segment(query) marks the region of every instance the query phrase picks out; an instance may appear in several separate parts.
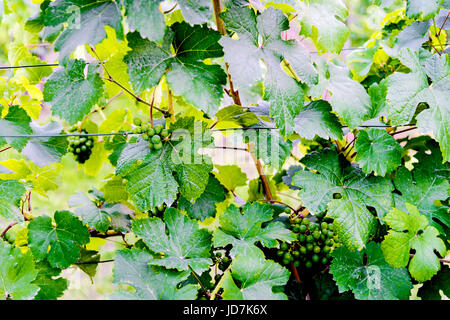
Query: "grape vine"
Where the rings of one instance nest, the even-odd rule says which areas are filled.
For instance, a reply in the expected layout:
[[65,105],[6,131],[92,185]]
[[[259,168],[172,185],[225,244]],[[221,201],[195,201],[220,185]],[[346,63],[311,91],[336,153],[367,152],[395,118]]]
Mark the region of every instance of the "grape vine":
[[447,0],[326,0],[240,1],[54,0],[9,0],[1,7],[0,30],[6,37],[0,38],[0,299],[47,300],[76,297],[65,270],[74,269],[85,275],[84,296],[91,292],[108,299],[219,300],[367,300],[449,299],[449,255],[450,63],[449,52],[450,6]]

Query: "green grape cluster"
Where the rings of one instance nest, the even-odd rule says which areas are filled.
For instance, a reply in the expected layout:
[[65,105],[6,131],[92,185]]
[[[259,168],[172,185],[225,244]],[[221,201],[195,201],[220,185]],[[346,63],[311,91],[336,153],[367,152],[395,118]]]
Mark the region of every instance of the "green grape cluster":
[[224,256],[221,252],[216,252],[215,255],[215,260],[218,261],[218,267],[221,271],[225,271],[229,266],[231,262],[231,259],[227,252]]
[[[81,164],[85,163],[90,157],[92,153],[92,150],[94,146],[94,138],[87,136],[72,136],[68,138],[69,145],[68,148],[68,152],[73,153],[77,162]],[[72,127],[68,132],[74,132],[78,131],[78,127]],[[88,134],[88,132],[83,128],[80,133]]]
[[292,262],[294,266],[309,269],[315,268],[322,269],[329,264],[331,257],[331,253],[335,247],[339,246],[337,234],[336,236],[333,226],[330,219],[324,219],[325,213],[316,215],[314,219],[295,217],[290,219],[290,229],[297,234],[297,241],[290,244],[282,242],[276,254],[279,258],[282,264],[287,265]]
[[170,134],[169,130],[165,128],[161,125],[155,125],[153,128],[150,123],[143,123],[141,119],[135,117],[134,122],[135,128],[133,128],[132,133],[137,134],[141,134],[142,140],[148,141],[149,149],[160,150],[163,146],[162,141],[169,138]]

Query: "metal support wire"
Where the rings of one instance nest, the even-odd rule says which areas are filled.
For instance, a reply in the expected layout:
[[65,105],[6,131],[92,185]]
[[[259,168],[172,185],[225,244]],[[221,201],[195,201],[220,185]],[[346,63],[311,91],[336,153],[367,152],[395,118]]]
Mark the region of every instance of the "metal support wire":
[[[37,135],[26,134],[22,135],[0,135],[0,138],[45,138],[58,137],[62,137],[81,136],[79,137],[88,136],[109,136],[120,135],[124,136],[133,135],[140,135],[143,133],[123,132],[113,132],[111,133],[77,133],[59,134]],[[257,127],[253,128],[233,128],[215,129],[211,129],[211,131],[220,131],[251,130],[279,130],[279,128],[269,127]],[[407,124],[405,125],[394,126],[384,125],[375,125],[371,126],[365,125],[357,126],[363,128],[384,128],[393,127],[415,126],[411,124]],[[348,126],[342,126],[342,128],[346,128]]]

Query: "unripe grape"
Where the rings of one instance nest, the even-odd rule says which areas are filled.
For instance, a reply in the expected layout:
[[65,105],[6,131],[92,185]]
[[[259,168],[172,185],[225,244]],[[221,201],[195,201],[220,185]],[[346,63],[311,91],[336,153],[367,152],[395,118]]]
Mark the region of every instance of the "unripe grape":
[[161,142],[161,137],[158,135],[153,135],[151,138],[152,143],[157,144]]
[[154,130],[156,134],[158,134],[162,131],[163,127],[162,125],[156,125],[155,127],[154,125]]

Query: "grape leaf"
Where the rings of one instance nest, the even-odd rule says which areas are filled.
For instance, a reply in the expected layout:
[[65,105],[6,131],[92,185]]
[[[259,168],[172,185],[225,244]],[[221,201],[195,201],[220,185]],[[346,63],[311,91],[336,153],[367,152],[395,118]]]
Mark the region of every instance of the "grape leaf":
[[84,194],[78,191],[76,194],[71,196],[68,203],[70,207],[74,210],[75,215],[81,217],[84,223],[100,232],[104,232],[110,227],[111,223],[112,215],[117,213],[121,214],[121,211],[119,205],[111,203],[105,202],[104,199],[100,199],[94,196],[94,201]]
[[440,289],[447,297],[450,296],[450,269],[448,265],[443,265],[442,269],[438,273],[437,275],[433,277],[430,281],[426,282],[419,288],[418,292],[418,296],[422,298],[422,300],[441,300]]
[[211,64],[206,64],[202,61],[209,58],[221,57],[223,53],[222,48],[218,42],[221,34],[203,25],[190,26],[184,22],[171,25],[172,43],[174,50],[174,55],[170,51],[167,44],[160,45],[142,38],[136,33],[131,33],[127,37],[131,51],[123,58],[128,67],[128,71],[133,88],[139,92],[157,85],[163,75],[167,73],[167,80],[175,95],[183,95],[186,100],[207,113],[214,114],[217,110],[223,95],[223,86],[226,82],[226,75],[219,65]]
[[77,262],[77,267],[90,277],[91,281],[93,281],[93,277],[96,275],[98,267],[98,263],[100,260],[100,254],[98,251],[92,250],[87,250],[83,248],[82,247],[80,257]]
[[57,26],[63,23],[68,23],[65,28],[55,41],[55,49],[60,52],[60,60],[66,61],[69,56],[78,46],[86,43],[92,46],[94,46],[106,37],[105,26],[109,26],[113,28],[120,39],[124,38],[121,20],[120,6],[114,1],[84,0],[55,0],[46,9],[44,13],[44,24],[47,26]]
[[[21,108],[17,106],[11,106],[8,111],[8,113],[5,118],[0,118],[0,135],[29,135],[33,133],[33,132],[30,126],[31,118],[27,115],[26,111]],[[2,145],[6,142],[19,151],[21,151],[27,145],[28,139],[26,138],[4,138],[0,137],[0,145]]]
[[23,184],[16,180],[0,180],[0,217],[9,221],[23,221],[23,217],[19,209],[20,201],[26,190]]
[[359,131],[355,145],[355,149],[357,153],[356,160],[363,171],[367,174],[374,172],[378,175],[383,176],[391,172],[401,165],[402,148],[396,140],[384,130],[370,128],[370,129]]
[[81,60],[70,60],[66,68],[62,70],[54,72],[46,82],[44,86],[44,101],[52,103],[52,113],[73,124],[81,120],[87,114],[103,95],[103,82],[100,76],[96,71],[97,67],[95,64],[90,64],[88,67],[87,75],[84,74],[85,62]]
[[[405,267],[409,264],[408,268],[413,278],[420,282],[430,280],[440,269],[440,262],[434,251],[438,252],[441,256],[445,256],[446,250],[444,242],[438,237],[439,233],[437,229],[429,225],[427,218],[419,213],[418,209],[407,202],[405,205],[409,213],[404,212],[394,208],[383,218],[387,224],[392,228],[384,239],[381,245],[382,250],[387,262],[394,267]],[[411,249],[415,250],[414,256],[410,259],[410,253]]]
[[336,115],[331,112],[331,105],[326,101],[322,100],[318,100],[310,103],[305,107],[295,119],[295,132],[299,134],[300,136],[310,140],[314,139],[316,135],[325,139],[340,139],[342,136],[342,128]]
[[192,203],[183,197],[180,197],[178,201],[178,208],[187,212],[188,216],[192,218],[198,219],[202,221],[209,217],[214,217],[217,211],[216,204],[217,204],[225,200],[226,191],[217,179],[211,174],[210,174],[207,186],[202,194],[196,201]]
[[188,23],[192,25],[205,23],[208,22],[212,15],[212,8],[210,0],[176,0],[181,9],[183,16]]
[[121,250],[117,252],[113,271],[115,284],[125,284],[131,286],[135,289],[134,293],[122,290],[113,295],[111,299],[154,300],[191,300],[196,298],[197,292],[197,286],[193,284],[186,285],[179,288],[179,284],[185,280],[191,272],[187,271],[180,272],[153,266],[147,263],[153,258],[151,254],[143,250],[134,248],[130,250]]
[[211,237],[209,233],[206,229],[199,229],[198,223],[194,220],[190,219],[173,208],[168,208],[164,214],[164,222],[158,218],[151,218],[134,220],[132,226],[133,231],[137,236],[141,237],[145,244],[154,252],[164,254],[161,259],[155,258],[148,261],[149,264],[158,265],[168,268],[174,268],[180,271],[192,269],[195,272],[199,274],[208,269],[209,265],[212,263],[209,252],[211,248]]
[[[450,59],[447,55],[437,56],[423,51],[415,52],[409,49],[401,49],[399,57],[400,61],[410,69],[411,73],[406,73],[396,72],[387,78],[387,88],[386,105],[388,113],[388,117],[394,125],[400,125],[409,123],[413,117],[417,106],[421,102],[425,102],[429,105],[429,109],[422,111],[417,117],[417,124],[422,133],[433,132],[435,139],[439,142],[445,161],[450,160],[450,148],[449,144],[450,136],[448,129],[450,122],[450,108],[447,102],[450,97],[449,93],[450,63]],[[432,80],[432,85],[428,84],[428,77]]]
[[[56,162],[60,162],[63,155],[67,153],[67,147],[68,145],[67,140],[59,137],[40,137],[31,139],[29,141],[22,151],[25,156],[31,161],[40,167],[48,166]],[[31,123],[31,127],[34,135],[57,135],[61,133],[62,127],[58,122],[50,122],[42,126]]]
[[61,277],[55,279],[53,278],[60,275],[61,271],[60,269],[51,267],[48,262],[44,261],[35,264],[38,271],[36,278],[33,282],[33,284],[39,286],[39,291],[34,300],[55,300],[60,297],[63,296],[64,292],[68,287],[68,280]]
[[[234,32],[240,37],[237,41],[223,36],[220,42],[225,52],[224,60],[229,63],[229,71],[237,88],[250,86],[262,76],[259,60],[263,59],[267,67],[267,73],[265,77],[265,99],[269,101],[271,105],[270,113],[284,136],[293,132],[294,120],[303,106],[304,96],[303,89],[297,81],[289,76],[281,69],[280,63],[284,58],[289,64],[298,79],[308,84],[315,84],[317,80],[317,73],[310,61],[310,57],[305,48],[295,42],[282,40],[281,33],[289,28],[289,22],[280,9],[268,8],[257,17],[250,8],[233,6],[220,15],[228,29]],[[237,50],[249,58],[241,60],[240,55],[236,55]]]
[[[357,249],[363,247],[367,242],[369,238],[375,231],[377,222],[368,207],[374,207],[379,217],[383,217],[387,210],[391,207],[393,186],[387,178],[366,176],[359,168],[344,165],[335,151],[327,148],[319,152],[313,152],[304,157],[302,161],[308,169],[318,170],[318,174],[307,170],[298,172],[293,176],[292,184],[302,188],[299,194],[303,204],[311,213],[318,213],[328,209],[327,215],[333,219],[340,239],[349,249]],[[341,197],[336,197],[337,193]]]
[[422,18],[422,20],[427,20],[434,17],[438,13],[440,9],[440,4],[443,0],[407,0],[406,5],[406,14],[408,18]]
[[289,271],[273,261],[265,259],[263,254],[258,252],[252,252],[251,254],[239,256],[232,261],[231,271],[225,272],[222,284],[224,291],[222,295],[224,299],[241,300],[287,300],[287,296],[281,292],[274,292],[274,287],[284,286],[289,279]]
[[242,135],[245,142],[252,145],[253,150],[257,158],[262,160],[266,164],[276,168],[281,168],[286,160],[290,155],[292,148],[292,144],[290,140],[284,140],[282,136],[277,132],[267,127],[267,130],[261,129],[265,126],[258,125],[259,129],[251,130],[250,129],[243,131]]
[[342,49],[349,35],[349,31],[344,22],[348,16],[348,11],[344,3],[338,0],[318,0],[311,3],[302,3],[301,12],[301,34],[310,37],[320,52],[334,52],[339,53]]
[[369,95],[360,83],[350,78],[346,67],[339,67],[330,62],[329,66],[330,78],[327,88],[332,94],[330,101],[334,111],[338,113],[338,115],[342,117],[351,130],[362,124],[366,120],[368,120],[371,108],[371,103]]
[[215,177],[219,180],[221,184],[225,186],[229,190],[234,191],[238,187],[246,185],[247,179],[246,173],[242,172],[241,168],[236,165],[215,165],[215,168],[217,168],[218,172],[214,172]]
[[[366,300],[408,300],[412,286],[411,280],[406,269],[391,267],[385,260],[378,244],[370,242],[364,251],[351,251],[344,247],[340,247],[334,250],[332,254],[333,259],[330,267],[330,271],[339,288],[340,293],[350,290],[352,290],[357,299]],[[367,262],[363,262],[365,254],[367,257]]]
[[218,122],[231,122],[239,126],[248,127],[255,124],[259,122],[258,118],[253,112],[249,112],[249,108],[243,107],[239,105],[230,105],[219,110],[215,115]]
[[26,300],[31,299],[39,292],[39,287],[33,283],[38,273],[35,267],[32,255],[30,253],[22,254],[19,248],[13,248],[4,241],[0,241],[0,299],[3,300],[11,298],[15,300]]
[[[278,245],[277,240],[290,242],[296,240],[295,234],[288,229],[280,222],[270,222],[273,218],[273,210],[269,204],[252,203],[247,203],[240,209],[233,204],[228,207],[224,213],[219,216],[219,221],[220,227],[214,231],[213,242],[215,247],[223,247],[232,244],[233,246],[231,253],[232,256],[251,254],[256,251],[260,253],[260,249],[255,245],[258,242],[267,247],[272,248]],[[263,223],[268,223],[263,228],[262,226]]]
[[[126,147],[118,161],[118,174],[125,174],[128,181],[127,190],[140,211],[151,210],[155,207],[165,203],[170,206],[176,199],[178,189],[184,198],[190,201],[196,200],[204,191],[208,181],[209,173],[213,168],[209,157],[198,153],[199,148],[209,146],[213,140],[205,123],[195,121],[193,117],[180,118],[169,128],[173,131],[170,142],[164,142],[162,150],[149,150],[148,145],[140,140],[135,143],[136,147]],[[142,164],[134,165],[138,159],[142,159]]]
[[68,211],[56,211],[54,215],[56,226],[52,226],[52,219],[47,216],[41,216],[33,219],[28,226],[29,246],[34,256],[40,261],[46,259],[52,267],[61,268],[66,268],[77,261],[80,256],[80,250],[79,246],[89,243],[89,233],[87,228],[75,217]]
[[131,31],[137,30],[143,37],[155,42],[159,42],[163,40],[166,27],[163,14],[160,9],[160,0],[124,0],[123,4],[126,10],[127,20]]
[[423,151],[430,151],[430,154],[422,153],[416,154],[416,158],[420,161],[414,164],[414,169],[411,171],[403,167],[399,168],[394,179],[394,184],[397,190],[402,194],[394,197],[395,207],[401,210],[406,210],[404,203],[407,202],[412,204],[418,208],[420,213],[426,216],[429,222],[433,224],[433,217],[435,213],[439,211],[439,207],[434,202],[443,201],[448,198],[449,183],[448,166],[442,165],[442,155],[437,146],[429,143],[427,145],[432,147]]

